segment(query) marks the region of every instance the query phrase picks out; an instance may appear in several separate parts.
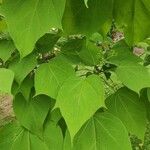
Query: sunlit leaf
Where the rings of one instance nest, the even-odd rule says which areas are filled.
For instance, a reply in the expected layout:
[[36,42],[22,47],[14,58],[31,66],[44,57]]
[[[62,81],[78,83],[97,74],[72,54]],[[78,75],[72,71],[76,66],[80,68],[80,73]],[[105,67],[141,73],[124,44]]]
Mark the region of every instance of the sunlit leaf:
[[121,150],[119,149],[126,150],[131,150],[131,146],[127,130],[119,119],[115,117],[110,114],[106,113],[97,113],[89,120],[87,122],[80,130],[76,136],[74,142],[74,149],[72,150],[86,150],[84,149],[93,150],[111,150],[109,149],[116,150]]
[[6,21],[8,26],[8,30],[10,34],[14,41],[14,42],[20,53],[21,57],[23,57],[27,55],[33,51],[36,41],[53,27],[58,28],[62,28],[61,21],[64,10],[65,4],[65,0],[54,0],[56,1],[50,0],[28,0],[24,1],[16,0],[5,0],[2,6],[2,14],[6,17]]
[[94,75],[86,78],[72,77],[67,80],[60,89],[57,99],[57,106],[59,107],[62,114],[66,122],[71,135],[72,140],[73,138],[78,131],[85,122],[86,121],[102,106],[104,106],[104,91],[103,84],[99,76]]
[[73,75],[74,73],[74,71],[71,65],[62,57],[57,57],[53,59],[48,63],[43,64],[37,69],[35,77],[35,85],[36,95],[43,94],[45,94],[55,99],[57,95],[59,90],[63,83],[68,77]]

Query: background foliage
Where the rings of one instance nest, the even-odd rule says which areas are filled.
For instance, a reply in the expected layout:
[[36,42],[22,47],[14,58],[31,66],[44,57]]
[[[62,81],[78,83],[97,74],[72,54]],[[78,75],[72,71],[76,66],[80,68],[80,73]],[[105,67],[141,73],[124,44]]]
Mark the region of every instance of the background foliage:
[[[43,150],[122,150],[141,149],[150,150],[150,133],[149,129],[150,111],[150,5],[150,0],[50,0],[2,0],[0,6],[0,90],[1,94],[13,95],[13,101],[14,119],[0,128],[0,150],[7,150]],[[5,109],[3,101],[1,107],[3,113]]]

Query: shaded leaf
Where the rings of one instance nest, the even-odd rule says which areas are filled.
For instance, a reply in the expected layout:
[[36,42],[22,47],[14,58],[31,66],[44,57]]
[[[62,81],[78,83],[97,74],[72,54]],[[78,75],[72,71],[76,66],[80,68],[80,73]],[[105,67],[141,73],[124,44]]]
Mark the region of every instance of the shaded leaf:
[[71,138],[68,130],[66,130],[64,141],[63,146],[63,150],[72,150],[72,147]]
[[0,128],[0,149],[3,150],[7,150],[5,149],[10,150],[11,150],[13,143],[14,145],[14,141],[19,135],[19,133],[20,135],[23,129],[19,126],[19,124],[15,122],[16,123],[12,123],[5,125],[6,126]]
[[24,97],[26,100],[27,101],[31,100],[30,99],[30,95],[32,90],[31,90],[33,87],[34,86],[33,77],[27,76],[23,81],[21,84],[22,85],[18,85],[15,81],[14,83],[13,81],[12,92],[14,96],[19,93],[21,93]]
[[17,59],[13,62],[10,64],[9,69],[11,69],[15,74],[15,79],[19,85],[20,85],[29,73],[35,68],[37,64],[36,56],[35,54],[31,54],[25,57],[21,60]]
[[149,37],[150,33],[149,26],[150,28],[150,23],[149,19],[150,15],[150,1],[148,0],[115,0],[114,3],[114,17],[119,26],[123,26],[125,33],[125,37],[128,44],[132,45],[138,42],[143,40],[148,37]]
[[49,149],[50,150],[62,150],[63,144],[63,137],[62,132],[60,127],[56,124],[58,122],[54,122],[49,120],[46,124],[44,131],[44,140],[47,145]]
[[93,150],[111,150],[109,149],[116,150],[132,150],[130,142],[128,135],[128,131],[127,133],[126,129],[122,123],[119,119],[115,117],[110,114],[106,113],[97,113],[89,120],[87,122],[80,130],[76,136],[74,142],[74,149],[72,150],[86,150],[84,149]]
[[5,20],[1,18],[0,19],[0,32],[5,32],[7,28],[7,25]]
[[112,15],[113,1],[111,0],[89,0],[88,3],[88,9],[85,5],[84,1],[82,0],[67,0],[66,3],[66,7],[63,19],[63,25],[64,31],[68,34],[83,34],[90,35],[95,32],[99,31],[104,35],[108,32],[111,26],[112,19]]
[[61,47],[61,52],[63,55],[64,56],[72,63],[75,64],[80,64],[82,60],[80,58],[78,53],[81,51],[84,46],[86,42],[86,39],[85,38],[81,38],[77,37],[79,38],[70,38],[66,40],[68,41],[64,43]]
[[145,138],[144,137],[144,134],[146,130],[146,121],[147,123],[146,114],[146,109],[144,103],[140,101],[138,94],[126,88],[122,88],[117,91],[117,92],[110,96],[106,99],[106,105],[108,109],[108,111],[119,118],[124,124],[130,133],[136,135],[141,139]]
[[47,52],[52,50],[54,46],[60,37],[60,35],[59,34],[48,32],[50,33],[47,33],[38,40],[36,44],[36,49],[37,47],[38,52],[43,53]]
[[32,132],[37,134],[38,136],[42,136],[41,135],[43,131],[43,125],[47,115],[50,109],[51,107],[52,109],[53,104],[50,98],[46,96],[42,95],[40,95],[32,99],[28,102],[25,99],[21,94],[17,94],[14,100],[13,107],[14,105],[14,111],[18,120],[22,126],[23,126]]
[[22,83],[19,89],[19,93],[20,91],[24,97],[27,101],[30,99],[31,90],[34,86],[33,78],[32,77],[29,77],[25,78],[25,79]]
[[21,146],[22,148],[22,150],[42,150],[40,149],[44,150],[48,150],[48,149],[45,143],[42,141],[37,137],[29,132],[30,131],[24,130],[17,138],[12,146],[11,150],[16,150],[20,149]]
[[85,45],[79,53],[79,57],[82,59],[85,64],[93,66],[94,65],[98,65],[102,56],[101,51],[101,49],[96,46],[96,45],[92,43],[87,41],[86,45]]
[[147,94],[149,102],[150,102],[150,88],[147,89]]
[[50,114],[50,120],[53,122],[59,123],[58,122],[61,118],[62,116],[60,112],[60,109],[58,108],[54,109]]
[[21,148],[21,150],[48,150],[47,146],[42,142],[39,138],[32,134],[31,133],[20,126],[15,124],[11,124],[1,129],[0,138],[0,149],[3,150],[17,150]]

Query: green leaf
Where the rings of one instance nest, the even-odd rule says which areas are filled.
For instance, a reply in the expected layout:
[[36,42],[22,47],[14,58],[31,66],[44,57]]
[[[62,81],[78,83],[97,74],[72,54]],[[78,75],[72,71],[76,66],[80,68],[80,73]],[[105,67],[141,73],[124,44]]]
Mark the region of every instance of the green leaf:
[[86,43],[86,39],[81,37],[82,38],[77,37],[79,38],[68,38],[66,42],[61,46],[61,52],[63,55],[64,56],[72,63],[75,64],[80,64],[82,60],[80,58],[78,53],[81,51],[85,44]]
[[96,150],[132,150],[130,142],[128,135],[128,131],[127,133],[126,129],[122,123],[119,119],[115,117],[110,114],[106,113],[97,113],[89,120],[87,122],[81,129],[76,136],[74,142],[74,148],[73,150]]
[[2,5],[2,13],[6,18],[6,20],[8,27],[9,32],[14,41],[14,42],[20,53],[21,57],[21,58],[31,53],[37,40],[41,37],[53,27],[58,28],[62,28],[61,21],[63,14],[65,6],[65,0],[58,0],[52,1],[54,0],[28,0],[24,1],[16,0],[5,0]]
[[92,43],[87,41],[86,45],[85,45],[79,53],[79,58],[80,56],[81,60],[83,60],[84,63],[88,65],[92,65],[91,66],[99,64],[100,60],[102,54],[101,53],[102,50],[96,46],[96,45]]
[[10,124],[1,129],[0,136],[0,149],[3,150],[19,150],[17,149],[26,150],[48,150],[47,146],[42,142],[39,138],[32,134],[31,133],[20,126],[16,124],[12,123],[13,124]]
[[85,5],[84,1],[82,0],[67,0],[66,3],[66,7],[63,19],[63,26],[65,33],[70,34],[83,34],[90,35],[95,32],[99,31],[104,35],[108,32],[111,26],[112,18],[112,11],[113,5],[112,0],[92,0],[88,1],[88,9]]
[[94,43],[97,44],[102,43],[104,39],[102,35],[100,33],[96,32],[92,34],[89,40]]
[[21,60],[17,59],[13,62],[10,64],[9,69],[11,69],[15,74],[15,79],[19,85],[20,85],[29,73],[35,68],[37,64],[36,56],[35,54],[31,54],[25,57]]
[[141,139],[143,139],[144,138],[144,134],[146,130],[146,121],[147,123],[146,114],[146,109],[144,103],[141,101],[140,100],[138,94],[126,88],[122,88],[117,91],[117,92],[110,96],[106,99],[106,105],[108,109],[108,111],[119,118],[124,124],[130,133],[136,135]]
[[111,58],[110,57],[108,61],[113,64],[118,65],[116,66],[122,65],[122,64],[127,62],[132,63],[136,63],[136,64],[143,61],[142,60],[142,59],[134,55],[131,51],[131,49],[123,39],[122,41],[121,41],[114,45],[112,49],[113,53],[113,56]]
[[150,15],[150,1],[148,0],[115,0],[114,3],[114,17],[119,26],[123,26],[125,31],[125,37],[128,44],[132,45],[140,41],[145,39],[145,38],[149,37],[150,33],[149,26],[150,28],[150,23],[149,19]]
[[49,149],[50,150],[62,150],[63,146],[63,137],[61,129],[55,122],[50,121],[49,120],[46,124],[44,131],[44,140],[47,145]]
[[150,108],[149,110],[150,106],[150,103],[148,95],[147,91],[148,93],[147,89],[143,89],[140,94],[140,99],[143,103],[144,101],[146,111],[147,113],[147,118],[149,122],[150,120]]
[[114,55],[108,60],[109,62],[116,65],[117,67],[115,71],[119,80],[126,86],[134,91],[139,93],[140,90],[147,87],[150,87],[150,74],[149,69],[139,64],[143,61],[140,58],[134,55],[130,52],[130,49],[123,40],[116,45],[114,46],[112,50],[114,51]]
[[47,95],[55,99],[57,95],[59,90],[63,83],[68,77],[73,75],[75,74],[73,69],[69,63],[62,57],[57,57],[53,59],[48,63],[42,64],[37,70],[35,76],[35,85],[36,95],[43,94]]
[[63,150],[72,150],[72,147],[71,138],[68,130],[66,130],[64,141],[63,146]]
[[0,31],[1,33],[6,31],[7,27],[6,21],[4,19],[0,18]]
[[67,53],[72,54],[73,53],[80,52],[85,44],[86,42],[86,38],[84,37],[79,37],[81,36],[77,37],[71,37],[67,39],[66,40],[61,47],[61,51],[66,54]]
[[21,84],[22,85],[19,85],[15,82],[13,82],[12,91],[12,93],[15,97],[16,94],[21,93],[24,97],[26,100],[27,101],[29,101],[31,92],[32,92],[32,88],[34,87],[34,81],[33,77],[27,76],[23,81]]
[[43,131],[43,124],[50,109],[53,105],[51,99],[49,97],[42,95],[40,95],[32,99],[28,102],[25,99],[21,94],[17,94],[14,100],[13,107],[14,105],[14,111],[18,120],[22,126],[23,126],[32,132],[37,134],[38,136],[42,136],[41,135]]
[[103,84],[99,76],[93,75],[86,78],[80,78],[75,76],[68,79],[63,85],[60,90],[58,94],[56,106],[58,106],[65,120],[71,135],[72,140],[73,138],[82,125],[97,111],[97,109],[104,105],[104,91]]
[[26,77],[25,80],[24,80],[19,88],[19,92],[22,93],[22,94],[27,101],[29,100],[31,92],[31,90],[34,86],[34,82],[33,78],[29,76],[30,77]]
[[9,93],[10,95],[11,91],[11,87],[14,79],[14,74],[11,70],[2,68],[0,68],[0,92],[5,93]]
[[139,93],[141,89],[148,87],[150,87],[150,71],[149,73],[148,69],[141,65],[137,64],[127,63],[125,61],[125,64],[123,64],[117,67],[116,71],[115,71],[119,80],[121,80],[123,84],[132,90],[138,93]]
[[101,55],[101,50],[100,48],[96,46],[97,45],[89,41],[84,38],[78,38],[76,39],[69,39],[61,48],[62,51],[61,52],[65,57],[73,63],[75,64],[79,64],[83,63],[87,65],[92,65],[90,66],[97,65],[99,63],[102,56]]
[[8,40],[0,40],[0,57],[3,61],[4,62],[5,62],[10,58],[12,53],[15,49],[13,42]]
[[14,141],[19,135],[22,131],[23,129],[18,125],[19,124],[15,122],[13,123],[8,124],[3,127],[0,128],[0,149],[3,150],[11,150],[12,144],[13,146]]
[[36,49],[37,47],[38,52],[43,53],[50,51],[54,48],[54,46],[60,37],[60,35],[59,34],[48,32],[50,33],[47,33],[38,40],[36,44]]
[[84,0],[86,6],[88,9],[88,3],[87,5],[88,1],[89,0]]
[[44,142],[42,141],[37,137],[29,132],[30,131],[24,130],[17,138],[12,146],[13,147],[9,150],[16,150],[20,149],[21,146],[22,148],[22,150],[42,150],[40,149],[45,150],[49,150]]
[[53,122],[59,123],[58,122],[62,117],[61,112],[60,114],[60,109],[58,108],[54,109],[50,114],[50,120]]

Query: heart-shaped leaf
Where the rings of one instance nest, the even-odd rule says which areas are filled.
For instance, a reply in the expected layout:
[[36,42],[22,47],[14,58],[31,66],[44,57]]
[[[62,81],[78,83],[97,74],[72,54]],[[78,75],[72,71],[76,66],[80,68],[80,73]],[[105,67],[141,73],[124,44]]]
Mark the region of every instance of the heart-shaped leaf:
[[75,76],[68,79],[63,85],[60,90],[58,94],[56,106],[58,106],[66,122],[71,135],[71,137],[72,139],[84,123],[102,106],[104,106],[104,91],[103,84],[100,77],[95,75],[93,75],[86,78],[80,78]]

